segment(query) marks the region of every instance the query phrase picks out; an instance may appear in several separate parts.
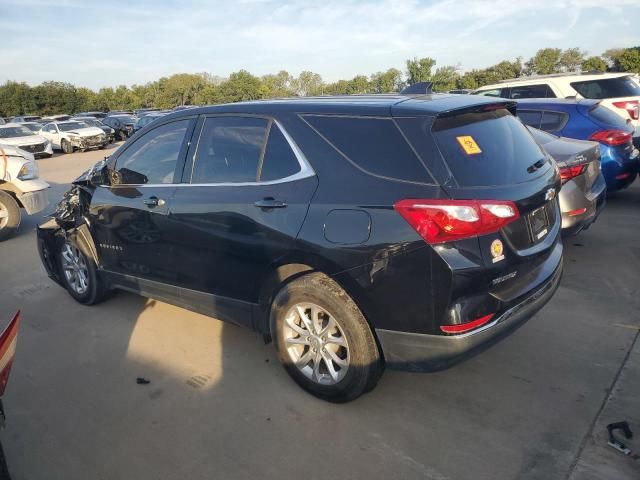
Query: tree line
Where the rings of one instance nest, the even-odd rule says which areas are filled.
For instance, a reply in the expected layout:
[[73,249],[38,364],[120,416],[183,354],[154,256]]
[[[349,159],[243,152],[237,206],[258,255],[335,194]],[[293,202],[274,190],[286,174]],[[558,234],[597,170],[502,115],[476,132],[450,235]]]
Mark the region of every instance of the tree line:
[[583,71],[615,71],[640,73],[640,47],[607,50],[600,56],[589,56],[579,48],[546,48],[538,50],[532,58],[525,62],[519,57],[512,61],[505,60],[484,69],[475,69],[462,73],[460,65],[436,66],[436,60],[428,57],[407,60],[405,72],[393,68],[366,76],[358,75],[351,79],[326,83],[318,73],[303,71],[296,77],[285,71],[258,77],[243,69],[224,78],[206,73],[180,73],[141,85],[110,87],[102,88],[97,91],[63,82],[49,81],[33,87],[23,82],[9,81],[0,86],[0,117],[28,114],[44,115],[85,111],[100,111],[154,107],[166,109],[181,105],[195,105],[225,103],[278,97],[345,94],[385,93],[394,92],[417,82],[432,81],[434,91],[446,91],[456,89],[473,89],[505,79],[531,75]]

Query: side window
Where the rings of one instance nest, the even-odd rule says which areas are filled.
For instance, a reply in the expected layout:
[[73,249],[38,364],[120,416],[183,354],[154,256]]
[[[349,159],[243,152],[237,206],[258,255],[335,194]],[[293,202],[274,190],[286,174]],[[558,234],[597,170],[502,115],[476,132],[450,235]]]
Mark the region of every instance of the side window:
[[517,109],[517,115],[521,122],[527,125],[531,126],[535,128],[540,128],[542,117],[542,111],[536,110],[523,110]]
[[275,123],[272,123],[262,164],[260,181],[271,181],[285,178],[295,174],[300,171],[301,167],[296,156],[281,130]]
[[548,111],[544,111],[542,116],[542,120],[540,125],[540,129],[549,132],[555,132],[560,130],[564,127],[568,120],[568,115],[565,113]]
[[340,153],[349,161],[369,174],[406,181],[429,183],[433,181],[424,166],[409,145],[392,119],[388,118],[349,117],[333,116],[317,116],[309,115],[302,118],[306,121]]
[[188,118],[163,125],[149,132],[140,138],[117,158],[115,169],[120,175],[120,184],[164,184],[173,182],[175,169],[190,121]]
[[256,182],[258,175],[258,167],[263,151],[268,123],[267,119],[250,117],[222,116],[206,118],[199,140],[191,176],[191,183],[231,183]]
[[502,91],[502,89],[493,89],[491,90],[487,90],[478,92],[478,95],[493,97],[501,97]]
[[549,85],[545,84],[536,85],[516,86],[511,87],[510,98],[514,99],[531,98],[554,98],[556,97]]
[[57,129],[56,125],[52,124],[49,124],[47,128],[47,131],[50,133],[57,133]]

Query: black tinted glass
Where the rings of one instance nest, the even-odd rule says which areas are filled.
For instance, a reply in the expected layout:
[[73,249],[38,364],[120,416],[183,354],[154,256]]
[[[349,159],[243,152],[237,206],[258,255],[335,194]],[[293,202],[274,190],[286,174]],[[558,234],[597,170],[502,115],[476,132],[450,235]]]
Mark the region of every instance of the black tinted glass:
[[633,96],[640,96],[640,87],[629,77],[614,77],[616,78],[601,79],[585,81],[573,82],[570,84],[577,92],[585,98],[598,99],[603,99]]
[[517,111],[517,115],[524,124],[531,126],[535,128],[539,128],[541,122],[542,116],[542,112],[534,110],[522,110],[518,108]]
[[568,114],[559,112],[548,111],[544,111],[542,118],[542,121],[540,125],[540,129],[549,132],[553,132],[561,130],[565,125],[568,119]]
[[537,85],[513,86],[510,90],[510,98],[514,99],[531,98],[554,98],[556,97],[550,87],[546,84],[541,84]]
[[174,173],[184,139],[190,120],[185,119],[160,126],[150,131],[141,137],[118,157],[116,167],[121,177],[121,184],[161,184],[172,183],[174,179]]
[[428,183],[432,181],[426,170],[391,119],[367,118],[361,117],[355,118],[332,116],[305,116],[305,120],[310,124],[350,161],[362,169],[372,174],[395,179]]
[[288,177],[300,171],[300,166],[296,157],[291,147],[277,125],[272,124],[263,161],[260,181],[267,181],[276,180]]
[[206,119],[199,141],[191,178],[191,183],[228,183],[253,182],[257,181],[258,166],[265,139],[268,123],[267,119],[246,117],[230,117],[212,117]]
[[529,167],[546,156],[523,124],[505,109],[484,111],[480,110],[435,119],[432,129],[432,133],[443,157],[460,186],[488,186],[519,183],[527,181],[545,173],[551,167],[548,161],[543,168],[528,171]]
[[491,90],[488,90],[477,92],[478,95],[493,97],[501,97],[502,93],[502,89],[495,89]]
[[589,110],[589,114],[593,119],[599,123],[609,126],[621,128],[627,128],[628,126],[625,120],[620,116],[608,108],[599,104],[597,104]]

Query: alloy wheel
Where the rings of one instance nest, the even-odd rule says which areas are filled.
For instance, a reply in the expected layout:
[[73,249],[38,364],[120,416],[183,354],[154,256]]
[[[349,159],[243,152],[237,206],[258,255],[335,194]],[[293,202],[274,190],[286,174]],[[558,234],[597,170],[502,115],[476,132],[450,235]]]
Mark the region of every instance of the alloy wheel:
[[66,280],[73,291],[82,296],[89,288],[89,273],[84,256],[75,245],[65,243],[61,251],[62,265]]
[[322,307],[312,303],[297,303],[290,308],[285,317],[283,329],[285,346],[291,360],[298,370],[313,382],[323,385],[335,385],[343,379],[349,369],[350,361],[350,355],[348,342],[342,328],[336,319]]
[[0,230],[4,228],[7,224],[9,219],[9,212],[7,208],[4,204],[0,202]]

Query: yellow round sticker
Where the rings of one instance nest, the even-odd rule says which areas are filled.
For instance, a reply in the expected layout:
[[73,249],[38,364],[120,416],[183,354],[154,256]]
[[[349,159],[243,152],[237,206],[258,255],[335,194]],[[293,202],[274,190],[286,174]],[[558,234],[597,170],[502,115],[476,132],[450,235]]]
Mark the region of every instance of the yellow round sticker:
[[490,247],[492,256],[493,256],[493,261],[494,263],[503,259],[504,257],[503,253],[504,249],[502,241],[498,239],[497,239],[492,242]]

